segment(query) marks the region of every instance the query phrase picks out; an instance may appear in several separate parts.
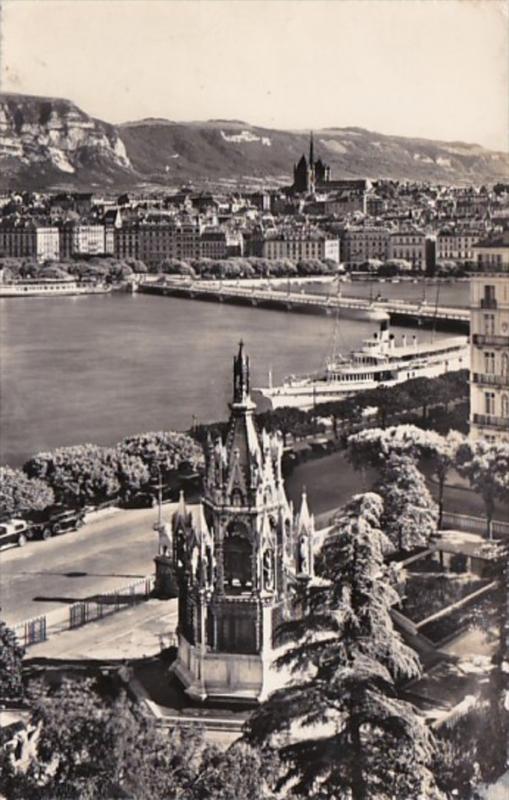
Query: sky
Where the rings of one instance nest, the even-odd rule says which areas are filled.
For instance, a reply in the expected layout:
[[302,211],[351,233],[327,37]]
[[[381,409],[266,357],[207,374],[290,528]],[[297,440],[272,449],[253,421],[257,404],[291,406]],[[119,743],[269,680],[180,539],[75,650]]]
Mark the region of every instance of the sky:
[[509,150],[509,0],[265,0],[2,0],[0,88],[4,91],[68,98],[89,114],[113,123],[149,117],[162,117],[174,120],[237,119],[268,127],[292,129],[357,126],[383,133],[472,142],[496,149]]

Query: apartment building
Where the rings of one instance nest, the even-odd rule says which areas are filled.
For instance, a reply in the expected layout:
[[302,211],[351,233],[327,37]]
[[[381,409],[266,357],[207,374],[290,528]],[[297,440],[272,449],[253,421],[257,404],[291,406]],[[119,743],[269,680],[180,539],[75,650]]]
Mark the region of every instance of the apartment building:
[[386,261],[389,256],[389,252],[390,232],[388,228],[376,227],[353,227],[347,229],[343,235],[341,242],[341,253],[342,261],[351,266],[356,267],[371,259]]
[[509,231],[498,239],[479,243],[475,248],[480,270],[471,280],[471,353],[470,404],[471,408],[470,429],[472,438],[509,442]]
[[426,238],[424,232],[414,228],[404,229],[391,233],[389,247],[389,259],[403,259],[407,261],[412,265],[412,269],[418,272],[424,272],[426,268]]
[[58,227],[36,227],[36,257],[39,262],[59,260],[60,256],[60,231]]
[[72,229],[72,251],[73,255],[100,255],[105,253],[105,230],[103,225],[75,225]]
[[14,224],[0,224],[0,255],[17,258],[22,257],[35,258],[37,253],[37,243],[36,228],[32,223],[12,225]]
[[478,233],[470,231],[456,231],[447,229],[443,229],[437,234],[436,241],[436,259],[439,261],[445,261],[449,260],[463,262],[472,261],[474,257],[473,248],[478,241],[480,237]]
[[262,257],[269,259],[290,259],[295,261],[304,260],[332,260],[339,263],[339,238],[331,237],[322,231],[312,229],[290,229],[290,230],[269,232],[264,239],[262,247]]

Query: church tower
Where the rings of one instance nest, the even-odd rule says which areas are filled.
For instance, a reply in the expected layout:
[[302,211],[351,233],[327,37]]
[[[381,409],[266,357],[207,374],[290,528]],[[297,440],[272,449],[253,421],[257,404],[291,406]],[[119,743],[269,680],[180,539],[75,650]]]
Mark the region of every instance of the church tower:
[[313,552],[314,522],[304,494],[301,510],[295,516],[286,496],[281,468],[283,448],[281,436],[258,431],[254,417],[255,404],[251,401],[249,360],[241,343],[233,364],[233,390],[228,431],[225,440],[208,441],[204,493],[200,505],[187,508],[183,495],[172,521],[172,537],[176,567],[179,577],[178,656],[173,669],[191,697],[201,700],[261,701],[273,690],[275,673],[271,664],[280,650],[278,631],[279,624],[292,615],[292,592],[299,581],[309,579],[313,573]]

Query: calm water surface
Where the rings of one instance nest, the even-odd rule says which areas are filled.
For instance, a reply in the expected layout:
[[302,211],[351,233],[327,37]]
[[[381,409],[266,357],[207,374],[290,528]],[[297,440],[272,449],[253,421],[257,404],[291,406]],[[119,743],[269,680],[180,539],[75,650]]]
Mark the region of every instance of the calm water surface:
[[[113,444],[126,435],[149,430],[190,428],[195,414],[199,423],[226,418],[231,389],[231,362],[240,338],[244,339],[251,360],[252,385],[267,384],[267,370],[272,367],[275,381],[287,374],[316,370],[323,362],[332,344],[333,321],[324,317],[144,295],[117,294],[70,298],[20,298],[0,300],[0,389],[1,462],[19,465],[35,452],[83,442]],[[376,329],[376,324],[345,320],[340,322],[339,347],[344,353]],[[428,338],[431,333],[419,331],[420,339]]]
[[[416,303],[426,302],[430,305],[457,306],[465,308],[469,306],[469,281],[439,282],[430,280],[422,281],[399,281],[395,283],[378,279],[370,281],[340,282],[341,293],[348,297],[358,297],[375,299],[379,294],[385,299],[390,300],[398,299]],[[308,285],[308,290],[327,294],[332,290],[329,284],[317,283]]]

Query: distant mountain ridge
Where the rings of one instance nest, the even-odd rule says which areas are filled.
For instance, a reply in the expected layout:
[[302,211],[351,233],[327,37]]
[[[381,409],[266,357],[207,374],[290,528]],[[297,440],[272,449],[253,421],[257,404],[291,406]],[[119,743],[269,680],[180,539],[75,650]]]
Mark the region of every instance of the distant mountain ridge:
[[[276,185],[289,182],[293,165],[308,148],[308,131],[288,131],[266,128],[235,120],[221,120],[178,122],[161,118],[150,118],[114,125],[91,117],[69,100],[5,93],[0,95],[0,189],[108,188],[112,190],[149,186],[174,186],[190,181],[232,184],[237,181],[258,185],[268,181]],[[509,180],[509,154],[488,150],[476,144],[437,141],[380,134],[355,127],[315,129],[315,153],[331,166],[335,178],[378,177],[439,182],[449,184],[478,184]]]

